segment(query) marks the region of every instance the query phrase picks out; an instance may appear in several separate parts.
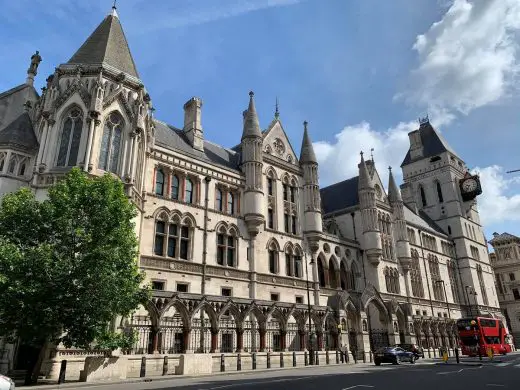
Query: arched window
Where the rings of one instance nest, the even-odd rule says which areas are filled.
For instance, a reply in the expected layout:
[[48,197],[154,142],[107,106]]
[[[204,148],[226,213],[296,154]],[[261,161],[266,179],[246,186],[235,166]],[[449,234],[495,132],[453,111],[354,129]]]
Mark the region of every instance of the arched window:
[[233,230],[227,231],[223,225],[218,231],[217,236],[217,264],[225,266],[233,267],[237,267],[237,239],[236,234]]
[[227,197],[227,213],[230,214],[234,214],[234,208],[235,210],[234,203],[234,195],[230,192],[228,192]]
[[321,287],[325,287],[325,274],[323,264],[323,260],[320,258],[318,258],[317,263],[319,284]]
[[488,305],[488,300],[487,296],[486,287],[484,283],[483,276],[483,272],[482,268],[479,263],[477,266],[477,274],[481,292],[483,304],[486,305]]
[[301,252],[296,248],[291,247],[293,246],[288,246],[285,250],[285,263],[286,275],[288,276],[301,278],[303,276],[302,261]]
[[156,171],[155,190],[156,195],[163,196],[164,194],[164,188],[165,176],[163,170],[159,167]]
[[179,180],[178,176],[174,174],[171,179],[171,198],[177,200],[179,199]]
[[412,248],[411,255],[412,259],[411,264],[411,269],[410,274],[412,289],[412,296],[417,297],[424,298],[424,292],[420,267],[419,256],[418,251]]
[[216,188],[216,208],[217,210],[222,212],[223,210],[223,197],[222,199],[223,193],[222,195],[222,190],[218,188]]
[[442,280],[440,276],[439,262],[436,256],[430,254],[428,257],[429,268],[431,280],[432,287],[434,295],[434,299],[439,301],[443,301],[444,299]]
[[24,160],[22,160],[19,166],[18,171],[18,175],[23,177],[26,171],[26,164],[27,162],[25,158]]
[[181,224],[180,218],[176,218],[172,221],[168,221],[167,216],[163,215],[156,220],[155,227],[155,231],[154,254],[158,256],[164,256],[172,258],[177,258],[187,260],[190,258],[190,251],[192,234],[191,223],[185,218]]
[[302,258],[301,253],[299,253],[298,250],[294,256],[294,261],[295,277],[301,278],[303,277],[303,273]]
[[349,286],[351,290],[355,291],[356,289],[356,281],[355,279],[358,272],[357,266],[355,262],[352,262],[350,269],[350,273],[348,276],[350,277],[346,280],[348,281],[347,286],[347,290]]
[[437,181],[436,183],[436,187],[438,199],[439,203],[443,203],[443,195],[441,186],[440,182]]
[[273,179],[270,177],[267,178],[267,183],[268,195],[273,195]]
[[14,155],[12,155],[9,163],[8,170],[9,173],[14,174],[16,167],[17,161],[17,157]]
[[185,202],[190,204],[193,203],[193,181],[192,183],[191,179],[187,178],[185,182]]
[[5,164],[6,154],[4,153],[0,153],[0,172],[4,172],[3,171]]
[[423,207],[427,206],[427,202],[425,192],[423,186],[421,186],[419,187],[421,199],[422,204],[422,208]]
[[460,302],[458,292],[457,280],[456,265],[453,261],[449,261],[447,265],[448,267],[448,274],[450,282],[451,289],[453,300],[454,303],[458,303]]
[[278,253],[279,251],[277,246],[275,242],[271,242],[268,248],[269,269],[269,272],[273,274],[277,274],[279,269],[278,264]]
[[330,288],[337,288],[337,272],[334,260],[332,257],[329,261],[328,272],[328,276]]
[[100,169],[108,172],[117,173],[119,164],[122,139],[122,130],[124,126],[124,122],[121,114],[115,111],[108,115],[105,122],[101,143],[100,156],[98,165]]
[[56,165],[59,166],[74,166],[77,164],[77,160],[82,132],[83,121],[81,109],[73,108],[69,112],[65,118],[63,123]]

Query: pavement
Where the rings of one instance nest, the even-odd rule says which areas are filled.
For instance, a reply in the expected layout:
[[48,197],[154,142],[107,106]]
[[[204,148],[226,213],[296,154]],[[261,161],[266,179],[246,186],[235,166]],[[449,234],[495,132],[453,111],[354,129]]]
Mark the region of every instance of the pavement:
[[161,377],[107,384],[96,383],[88,384],[68,383],[60,386],[56,385],[37,386],[30,389],[64,389],[73,390],[77,389],[116,390],[178,389],[195,390],[239,390],[252,389],[287,390],[288,387],[296,387],[300,390],[318,389],[323,390],[370,390],[396,389],[400,388],[426,390],[477,389],[520,389],[520,352],[502,357],[495,357],[492,362],[485,358],[481,361],[477,358],[463,358],[461,364],[444,363],[436,359],[421,359],[415,364],[403,363],[398,366],[384,364],[378,367],[371,364],[317,366],[275,370],[225,373],[202,377]]

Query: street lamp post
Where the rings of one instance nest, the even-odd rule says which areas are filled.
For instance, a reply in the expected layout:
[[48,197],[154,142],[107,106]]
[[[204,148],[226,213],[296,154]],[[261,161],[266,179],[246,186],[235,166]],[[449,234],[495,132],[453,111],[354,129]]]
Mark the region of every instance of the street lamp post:
[[305,257],[306,280],[307,297],[308,305],[309,330],[308,348],[309,350],[309,364],[312,365],[314,364],[313,348],[314,336],[314,332],[312,331],[311,314],[310,292],[309,279],[307,259],[307,246],[306,244],[304,249]]
[[447,308],[448,314],[448,318],[451,318],[449,303],[447,297],[445,284],[444,280],[440,279],[435,282],[437,283],[442,283],[444,293],[444,297],[446,301]]

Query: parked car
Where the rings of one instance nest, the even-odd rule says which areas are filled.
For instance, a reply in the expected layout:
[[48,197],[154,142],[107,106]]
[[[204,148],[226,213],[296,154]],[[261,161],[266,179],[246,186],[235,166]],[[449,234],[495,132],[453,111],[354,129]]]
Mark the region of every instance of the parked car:
[[407,361],[413,364],[415,363],[416,357],[414,353],[406,351],[402,348],[398,347],[385,347],[378,350],[374,353],[374,363],[378,366],[382,363],[386,363],[399,364],[403,361]]
[[15,388],[15,384],[13,380],[8,377],[4,376],[0,374],[0,390],[14,390]]
[[397,346],[405,350],[406,351],[411,352],[415,354],[416,358],[420,358],[418,357],[424,358],[424,352],[422,348],[414,344],[398,344]]

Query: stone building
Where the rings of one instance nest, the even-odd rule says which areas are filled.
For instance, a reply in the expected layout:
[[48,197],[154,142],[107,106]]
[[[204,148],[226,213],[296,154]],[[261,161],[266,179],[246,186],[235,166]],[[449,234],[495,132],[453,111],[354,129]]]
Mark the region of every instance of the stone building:
[[[469,315],[501,316],[476,201],[481,188],[478,180],[425,117],[410,135],[410,148],[401,165],[405,182],[399,187],[390,172],[378,169],[373,159],[360,156],[358,176],[320,189],[318,178],[319,169],[310,136],[313,128],[304,121],[299,155],[287,137],[278,111],[261,126],[252,91],[244,102],[243,129],[236,129],[237,145],[228,149],[204,139],[201,98],[193,97],[184,104],[184,123],[173,126],[154,117],[151,97],[141,81],[115,8],[66,62],[58,65],[40,94],[32,86],[41,58],[37,52],[32,58],[25,83],[0,94],[0,192],[4,194],[28,185],[42,199],[48,188],[75,165],[96,176],[109,172],[124,181],[128,195],[139,210],[135,228],[140,239],[139,263],[153,289],[153,299],[129,318],[116,320],[117,328],[138,330],[140,338],[132,353],[172,354],[198,352],[302,351],[312,345],[315,350],[346,348],[361,355],[380,346],[402,342],[418,343],[427,348],[455,345],[454,320]],[[21,342],[14,346],[3,346],[2,369],[21,367],[25,355],[31,352]],[[477,293],[469,303],[466,286]]]
[[489,241],[495,252],[490,254],[491,264],[495,274],[495,280],[499,303],[506,321],[508,327],[513,337],[513,341],[516,348],[520,348],[520,238],[508,233],[494,233],[494,237]]

